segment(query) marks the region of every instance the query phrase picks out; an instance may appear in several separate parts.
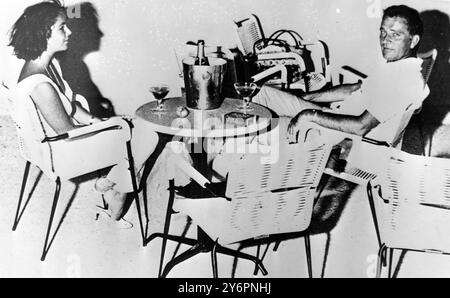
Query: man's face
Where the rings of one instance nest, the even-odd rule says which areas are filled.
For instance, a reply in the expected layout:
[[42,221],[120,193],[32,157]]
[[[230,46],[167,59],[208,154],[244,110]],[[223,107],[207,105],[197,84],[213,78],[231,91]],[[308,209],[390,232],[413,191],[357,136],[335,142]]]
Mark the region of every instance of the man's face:
[[383,19],[380,29],[380,44],[383,56],[388,62],[392,62],[400,60],[406,58],[410,56],[413,49],[416,46],[420,39],[419,35],[411,35],[408,28],[407,22],[404,18],[400,17],[387,17]]

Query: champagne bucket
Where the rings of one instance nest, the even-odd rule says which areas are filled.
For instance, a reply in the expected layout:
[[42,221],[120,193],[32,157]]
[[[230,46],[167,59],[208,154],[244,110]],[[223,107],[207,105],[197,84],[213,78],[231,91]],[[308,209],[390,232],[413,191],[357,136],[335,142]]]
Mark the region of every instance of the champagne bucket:
[[194,65],[195,58],[191,57],[183,59],[183,68],[186,97],[186,104],[189,108],[201,110],[208,110],[215,109],[220,107],[224,99],[222,95],[222,85],[226,70],[227,61],[225,59],[208,57],[209,62],[209,66]]

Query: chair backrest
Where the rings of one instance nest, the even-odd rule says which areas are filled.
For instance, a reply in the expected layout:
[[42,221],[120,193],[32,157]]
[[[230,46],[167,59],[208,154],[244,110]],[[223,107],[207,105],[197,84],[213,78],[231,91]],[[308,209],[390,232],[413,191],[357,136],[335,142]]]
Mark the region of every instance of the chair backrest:
[[[325,42],[321,40],[318,41],[311,44],[307,44],[306,47],[311,53],[311,57],[314,67],[314,73],[320,73],[324,78],[326,83],[330,82],[331,80],[330,62],[329,48]],[[311,90],[318,90],[316,89],[308,89]]]
[[248,55],[253,54],[254,44],[258,41],[264,38],[264,33],[260,21],[256,15],[252,14],[249,18],[236,22],[236,29],[241,43],[241,47],[244,55]]
[[427,157],[409,154],[393,148],[390,151],[390,157],[387,169],[378,179],[377,183],[381,185],[382,200],[375,199],[376,210],[381,239],[388,247],[404,248],[429,251],[437,251],[450,253],[450,235],[447,230],[450,225],[450,159]]
[[176,200],[174,210],[181,211],[188,214],[211,237],[224,244],[274,234],[304,231],[308,228],[312,214],[312,209],[315,191],[329,156],[330,148],[321,136],[312,137],[316,130],[308,130],[311,135],[307,141],[291,145],[281,152],[279,161],[270,165],[262,163],[260,154],[246,154],[239,162],[232,166],[228,176],[226,196],[232,200],[222,199],[198,200]]
[[424,82],[426,85],[431,75],[432,70],[434,66],[438,53],[436,49],[433,49],[429,51],[424,53],[419,53],[417,56],[423,60],[422,69],[422,75],[424,79]]
[[346,161],[346,165],[344,170],[331,168],[326,168],[324,172],[329,175],[360,185],[366,185],[370,180],[375,179],[378,175],[379,171],[385,168],[388,156],[387,152],[389,148],[386,143],[368,139],[360,136],[329,129],[324,129],[324,133],[329,143],[333,146],[342,147],[342,143],[345,143],[345,147],[344,152],[341,152],[339,158]]
[[[433,49],[425,53],[418,54],[417,56],[423,60],[421,73],[423,78],[424,84],[424,88],[428,88],[427,85],[429,79],[438,54],[437,50]],[[402,142],[405,131],[413,114],[417,111],[417,107],[410,106],[405,112],[399,124],[397,131],[393,140],[392,145],[397,148],[401,149]]]
[[34,103],[27,92],[21,89],[17,85],[10,88],[9,105],[10,115],[14,123],[16,130],[18,139],[19,151],[24,159],[39,167],[49,178],[56,179],[56,177],[53,173],[52,158],[52,145],[49,143],[42,143],[42,141],[46,136],[42,123],[42,119]]
[[416,107],[415,107],[411,105],[411,106],[407,108],[400,120],[399,124],[398,125],[397,131],[394,135],[394,137],[391,143],[392,146],[396,148],[401,149],[404,134],[409,123],[412,117],[416,110]]

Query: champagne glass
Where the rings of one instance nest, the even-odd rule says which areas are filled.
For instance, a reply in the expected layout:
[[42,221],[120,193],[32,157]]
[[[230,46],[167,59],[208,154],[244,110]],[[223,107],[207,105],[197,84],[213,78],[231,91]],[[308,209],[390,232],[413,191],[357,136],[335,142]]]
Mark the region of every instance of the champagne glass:
[[163,104],[163,101],[165,97],[166,97],[170,90],[169,86],[165,84],[155,84],[157,85],[152,85],[149,90],[157,101],[157,107],[151,111],[157,112],[161,112],[166,111],[166,109]]
[[252,108],[248,106],[251,101],[252,96],[258,86],[254,83],[248,82],[239,82],[234,84],[234,87],[236,91],[243,99],[243,105],[237,108],[245,113],[252,110]]

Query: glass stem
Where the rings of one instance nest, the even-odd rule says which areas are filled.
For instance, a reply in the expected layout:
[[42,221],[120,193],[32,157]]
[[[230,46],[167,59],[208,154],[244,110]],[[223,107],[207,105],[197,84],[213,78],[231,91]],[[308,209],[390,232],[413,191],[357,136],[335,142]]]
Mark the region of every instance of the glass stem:
[[250,97],[244,97],[244,104],[247,109],[248,105],[249,107]]

